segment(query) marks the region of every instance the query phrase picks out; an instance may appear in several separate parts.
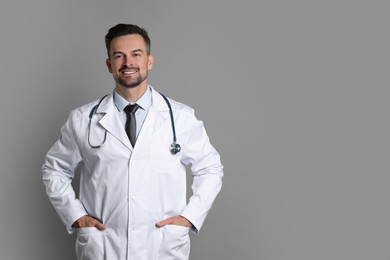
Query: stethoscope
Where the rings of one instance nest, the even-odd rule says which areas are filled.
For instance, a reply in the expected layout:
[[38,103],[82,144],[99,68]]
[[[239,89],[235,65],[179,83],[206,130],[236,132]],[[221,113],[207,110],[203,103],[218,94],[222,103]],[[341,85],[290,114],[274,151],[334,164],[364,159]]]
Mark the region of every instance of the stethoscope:
[[[181,150],[181,146],[177,142],[175,127],[172,108],[170,103],[166,96],[164,96],[161,92],[160,94],[164,99],[169,109],[171,124],[173,137],[173,141],[169,148],[170,152],[174,155],[180,152]],[[90,141],[91,125],[92,118],[93,116],[96,112],[101,103],[108,95],[108,94],[104,96],[99,100],[99,101],[91,110],[90,115],[89,113],[88,139],[88,143],[90,147],[95,149],[101,147],[105,144],[107,136],[107,130],[105,130],[105,132],[103,140],[101,144],[99,145],[92,145]]]

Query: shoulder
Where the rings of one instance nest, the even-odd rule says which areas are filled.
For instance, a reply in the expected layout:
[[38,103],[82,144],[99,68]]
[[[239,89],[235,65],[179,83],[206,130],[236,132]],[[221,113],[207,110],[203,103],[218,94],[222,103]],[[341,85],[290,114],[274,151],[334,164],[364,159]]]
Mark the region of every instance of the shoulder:
[[98,99],[93,101],[78,107],[73,109],[70,113],[69,115],[69,119],[72,120],[79,120],[85,118],[89,119],[89,117],[93,110],[96,110],[96,107],[99,102],[101,99]]
[[190,114],[193,115],[194,113],[194,109],[191,107],[185,104],[175,100],[168,98],[171,104],[173,110],[176,111],[186,114]]
[[186,132],[187,131],[194,126],[203,125],[203,122],[196,117],[194,108],[181,102],[168,98],[169,101],[171,105],[174,119],[175,123],[176,126],[177,124],[177,129],[186,129]]
[[[190,106],[171,98],[157,91],[155,91],[152,87],[153,102],[153,106],[159,111],[163,112],[167,112],[169,111],[168,106],[170,105],[171,106],[174,118],[177,119],[181,119],[188,118],[195,119],[195,113],[194,109]],[[163,100],[165,96],[167,100]],[[168,101],[169,105],[168,105],[166,101]]]

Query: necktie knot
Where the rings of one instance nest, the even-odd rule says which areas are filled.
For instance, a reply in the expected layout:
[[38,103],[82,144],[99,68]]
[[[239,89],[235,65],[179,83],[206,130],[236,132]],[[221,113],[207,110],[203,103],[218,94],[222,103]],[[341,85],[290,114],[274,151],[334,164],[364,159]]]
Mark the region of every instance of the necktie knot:
[[134,114],[137,110],[139,107],[139,105],[137,104],[132,104],[127,105],[124,109],[124,113],[125,112],[127,116],[131,113]]

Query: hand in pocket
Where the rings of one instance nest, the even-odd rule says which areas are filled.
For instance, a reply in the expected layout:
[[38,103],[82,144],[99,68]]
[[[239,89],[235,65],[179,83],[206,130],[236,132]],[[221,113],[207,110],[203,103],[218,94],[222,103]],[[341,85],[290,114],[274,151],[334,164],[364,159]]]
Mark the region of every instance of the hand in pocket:
[[167,225],[174,225],[186,227],[190,228],[192,227],[192,223],[184,217],[179,215],[178,216],[174,216],[161,221],[157,223],[156,222],[156,227],[163,227]]
[[86,216],[81,217],[73,223],[72,227],[77,228],[94,227],[98,229],[99,230],[105,230],[106,228],[107,227],[96,219],[92,217],[86,215]]

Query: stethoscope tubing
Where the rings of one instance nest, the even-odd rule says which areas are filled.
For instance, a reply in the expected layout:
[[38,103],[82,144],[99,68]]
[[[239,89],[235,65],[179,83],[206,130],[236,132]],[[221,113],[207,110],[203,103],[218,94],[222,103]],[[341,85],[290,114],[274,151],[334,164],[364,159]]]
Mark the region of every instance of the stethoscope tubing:
[[[176,154],[181,151],[181,147],[177,142],[176,132],[173,114],[173,111],[170,103],[167,97],[161,93],[158,93],[162,96],[166,103],[169,109],[173,139],[173,143],[171,144],[169,149],[172,154]],[[92,145],[90,141],[90,137],[92,120],[93,115],[95,114],[98,108],[102,102],[108,95],[108,94],[104,96],[99,100],[99,101],[91,110],[89,115],[88,136],[88,144],[89,144],[91,148],[96,149],[101,147],[105,144],[107,136],[107,130],[105,130],[105,132],[103,140],[101,144],[99,145]]]

